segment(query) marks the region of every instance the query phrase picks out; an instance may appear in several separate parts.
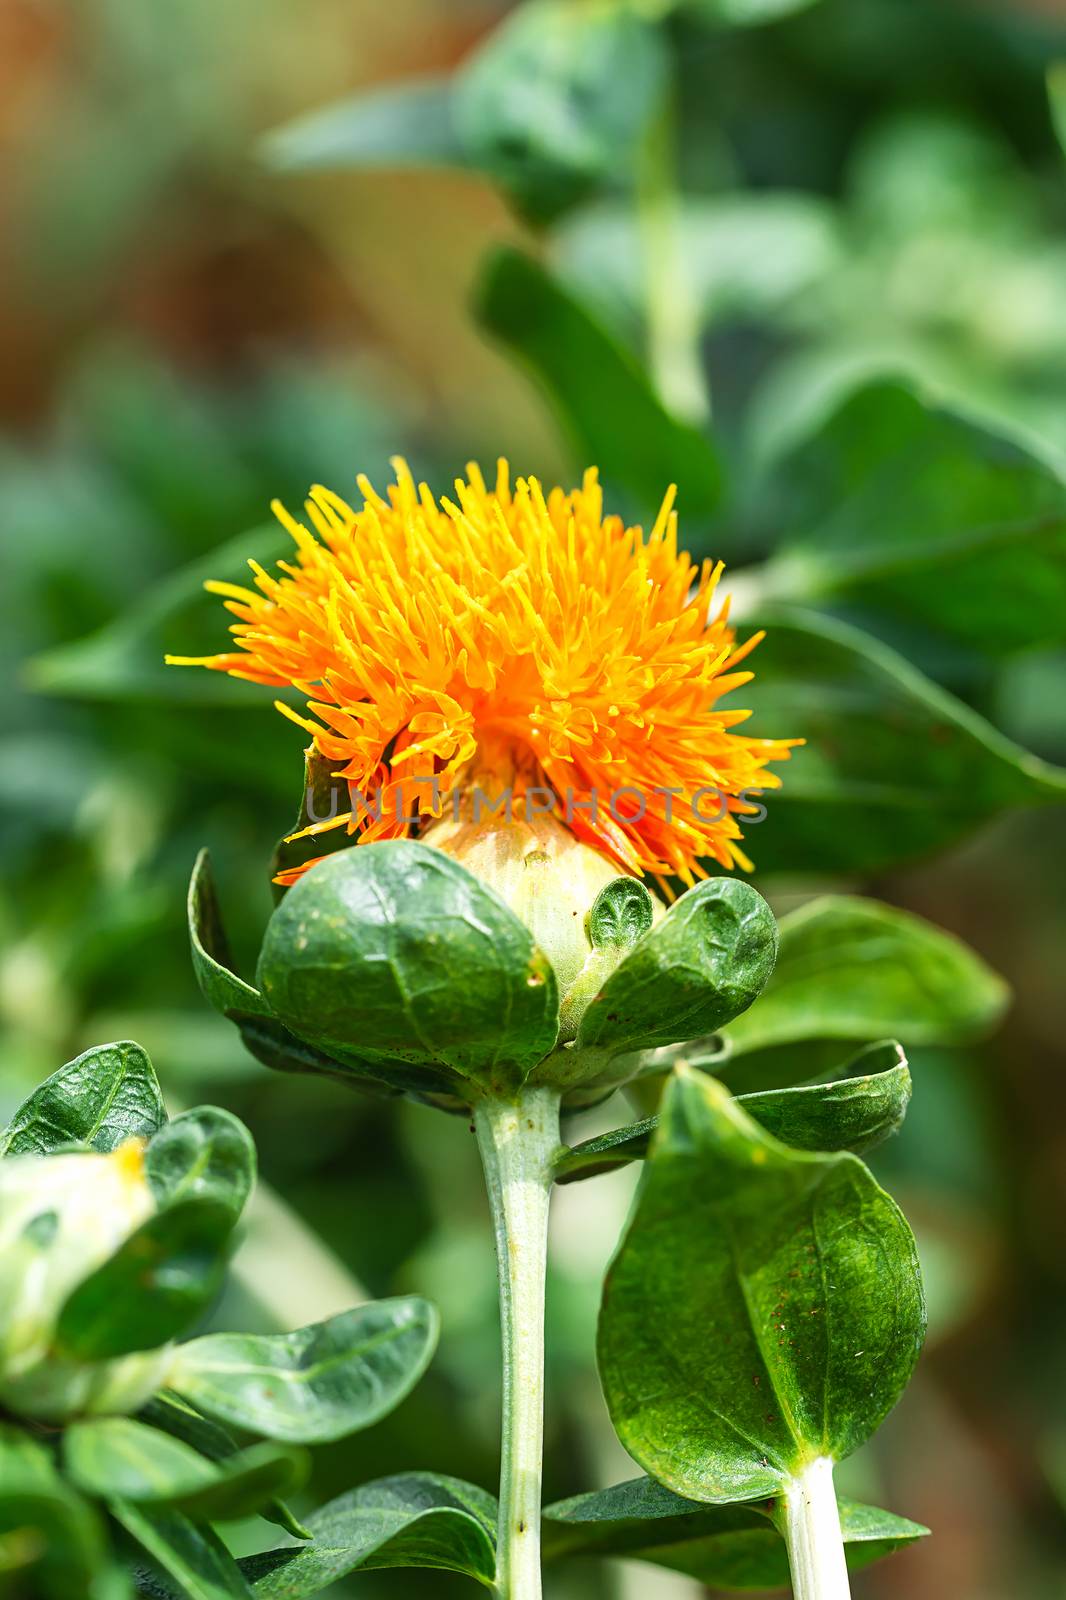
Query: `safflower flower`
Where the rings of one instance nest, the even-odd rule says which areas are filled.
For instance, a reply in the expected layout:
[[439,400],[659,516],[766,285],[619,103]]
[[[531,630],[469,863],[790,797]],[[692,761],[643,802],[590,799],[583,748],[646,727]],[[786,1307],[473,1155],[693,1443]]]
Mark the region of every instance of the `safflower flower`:
[[[360,510],[319,485],[310,490],[303,523],[276,501],[272,509],[294,539],[296,560],[278,562],[279,576],[251,561],[256,588],[209,581],[235,618],[232,649],[204,657],[167,656],[172,664],[202,666],[268,686],[295,688],[306,700],[306,715],[277,700],[277,709],[311,736],[314,748],[349,789],[351,808],[303,830],[312,836],[342,825],[360,842],[417,835],[481,869],[487,841],[497,874],[531,847],[563,859],[576,841],[593,849],[597,864],[586,875],[593,892],[615,872],[692,882],[707,875],[707,862],[750,870],[740,822],[762,810],[752,796],[781,785],[772,767],[802,741],[737,732],[751,712],[722,703],[754,675],[741,665],[763,635],[737,643],[726,600],[715,603],[723,563],[694,563],[679,546],[674,490],[669,490],[649,534],[606,512],[595,468],[570,492],[521,477],[513,486],[504,460],[491,490],[474,464],[439,503],[399,458],[385,499],[362,476]],[[481,816],[505,788],[511,798],[506,821]],[[565,801],[565,823],[544,813],[544,792]],[[288,884],[315,862],[278,874]]]

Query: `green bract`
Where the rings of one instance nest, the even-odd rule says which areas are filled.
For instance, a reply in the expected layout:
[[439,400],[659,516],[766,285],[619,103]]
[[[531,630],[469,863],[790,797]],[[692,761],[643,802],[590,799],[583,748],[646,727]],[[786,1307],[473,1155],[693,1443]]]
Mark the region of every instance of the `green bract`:
[[743,880],[721,877],[703,882],[676,901],[652,933],[637,941],[585,1012],[577,1039],[578,1049],[593,1048],[609,1053],[653,1049],[712,1033],[747,1009],[759,994],[774,968],[777,950],[777,932],[772,912],[762,896]]
[[585,1008],[573,1044],[549,1067],[556,1079],[574,1087],[580,1100],[595,1099],[644,1070],[654,1072],[663,1070],[654,1057],[642,1054],[711,1034],[747,1009],[756,999],[773,970],[777,951],[777,932],[773,914],[763,897],[744,880],[721,877],[707,880],[682,896],[648,932],[635,941]]
[[[269,1066],[334,1075],[362,1089],[403,1091],[457,1110],[487,1095],[507,1098],[526,1082],[556,1086],[575,1104],[593,1101],[645,1070],[663,1070],[647,1052],[718,1029],[751,1005],[774,967],[777,930],[769,906],[747,882],[720,876],[691,890],[656,920],[657,907],[641,882],[625,876],[608,881],[586,909],[582,939],[584,963],[561,994],[558,975],[529,928],[494,889],[439,849],[407,840],[344,849],[308,870],[286,894],[266,927],[255,988],[237,976],[230,964],[205,854],[196,865],[188,899],[193,958],[205,997],[238,1025],[248,1048]],[[529,919],[544,924],[548,913],[539,900]]]
[[527,930],[496,895],[442,852],[410,842],[367,845],[340,853],[318,864],[294,885],[268,924],[256,976],[263,996],[284,1025],[331,1053],[355,1050],[371,1064],[393,1061],[437,1069],[450,1085],[502,1091],[517,1086],[554,1045],[557,1029],[557,987],[553,970]]

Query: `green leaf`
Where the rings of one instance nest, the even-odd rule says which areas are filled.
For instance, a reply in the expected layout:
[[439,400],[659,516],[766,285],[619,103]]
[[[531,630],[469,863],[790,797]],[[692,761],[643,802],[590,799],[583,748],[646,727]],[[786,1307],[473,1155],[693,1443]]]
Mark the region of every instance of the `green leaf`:
[[76,1423],[63,1434],[63,1458],[67,1476],[85,1493],[106,1499],[117,1497],[134,1501],[162,1502],[197,1521],[231,1520],[254,1514],[280,1493],[299,1486],[306,1476],[308,1461],[306,1454],[272,1444],[260,1444],[228,1456],[221,1467],[171,1435],[129,1417],[108,1417]]
[[721,467],[710,442],[699,430],[674,418],[665,410],[638,364],[591,315],[537,263],[517,252],[503,249],[490,258],[476,296],[475,312],[483,327],[525,365],[549,397],[582,465],[597,464],[608,484],[628,492],[644,515],[655,515],[669,483],[676,483],[681,516],[698,524],[718,505],[722,489]]
[[145,1220],[105,1263],[80,1282],[62,1306],[57,1323],[56,1348],[60,1355],[82,1361],[108,1359],[136,1351],[159,1347],[186,1329],[210,1305],[220,1286],[235,1216],[230,1201],[195,1197],[180,1200]]
[[788,507],[790,530],[767,565],[750,576],[766,593],[802,604],[846,601],[908,624],[916,623],[990,656],[1066,641],[1066,485],[1059,471],[1031,451],[952,411],[926,404],[903,383],[881,381],[849,396],[818,432],[781,465],[773,494],[776,502]]
[[819,1456],[840,1461],[869,1437],[898,1400],[917,1360],[924,1332],[924,1309],[915,1243],[903,1216],[856,1156],[792,1151],[763,1131],[715,1080],[681,1068],[668,1087],[660,1126],[644,1172],[633,1219],[607,1277],[599,1330],[599,1368],[612,1421],[626,1450],[656,1479],[687,1498],[718,1504],[778,1495],[802,1467]]
[[753,709],[753,728],[808,741],[783,771],[783,788],[769,799],[769,820],[749,833],[749,847],[760,871],[816,874],[871,873],[949,845],[1008,807],[1061,801],[1066,795],[1066,775],[1011,743],[968,707],[928,680],[891,649],[843,621],[783,608],[761,610],[758,625],[767,627],[767,638],[758,648],[754,681],[744,688],[745,703]]
[[776,923],[764,898],[745,881],[725,876],[706,880],[684,894],[630,950],[584,1013],[577,1039],[577,1049],[591,1048],[610,1053],[652,1049],[713,1032],[751,1005],[772,972],[777,948]]
[[493,1088],[515,1087],[552,1048],[557,1031],[558,1001],[554,970],[523,924],[495,894],[442,852],[406,840],[361,846],[326,859],[298,880],[272,915],[259,960],[258,979],[264,996],[285,1025],[331,1053],[352,1049],[382,1067],[388,1060],[448,1068],[453,1089],[465,1079]]
[[[117,1598],[126,1592],[111,1573],[104,1530],[93,1508],[59,1477],[49,1451],[26,1431],[0,1423],[0,1537],[9,1563],[7,1571],[0,1565],[0,1590],[21,1600],[69,1600],[78,1595],[93,1600],[105,1600],[105,1585],[110,1582],[109,1594]],[[9,1572],[15,1586],[9,1591],[6,1582]]]
[[190,655],[201,645],[205,654],[218,649],[217,602],[206,601],[202,585],[210,579],[246,582],[250,557],[266,565],[291,551],[291,538],[275,523],[245,532],[156,584],[142,597],[136,609],[88,637],[33,657],[23,670],[31,690],[82,700],[165,703],[189,706],[256,705],[255,688],[216,672],[183,670],[165,664],[164,655],[179,638]]
[[190,1199],[212,1199],[228,1208],[235,1224],[255,1184],[256,1151],[246,1126],[228,1111],[206,1105],[186,1112],[171,1121],[151,1142],[146,1153],[145,1173],[159,1209]]
[[548,223],[610,182],[630,180],[642,133],[661,103],[667,85],[668,63],[661,31],[626,7],[573,6],[568,0],[526,0],[494,30],[456,78],[453,108],[455,125],[469,162],[499,182],[522,215],[535,223]]
[[307,1479],[311,1459],[305,1451],[265,1442],[253,1445],[227,1462],[225,1471],[212,1480],[173,1499],[174,1507],[195,1521],[215,1522],[237,1520],[254,1514],[265,1515],[272,1509],[279,1495],[299,1489]]
[[[861,1074],[824,1084],[739,1095],[738,1102],[749,1116],[784,1143],[794,1148],[818,1151],[850,1150],[862,1152],[885,1140],[901,1126],[911,1095],[911,1077],[902,1049],[896,1042],[884,1042],[864,1050],[845,1070],[850,1073],[861,1067]],[[644,1158],[660,1119],[655,1116],[586,1141],[560,1154],[554,1165],[555,1181],[564,1183],[588,1178]]]
[[279,171],[366,169],[400,166],[468,165],[467,154],[455,126],[452,81],[446,78],[428,78],[388,86],[349,97],[296,119],[265,137],[260,148],[265,163]]
[[[161,1430],[191,1446],[198,1454],[213,1462],[224,1462],[238,1453],[239,1448],[233,1436],[220,1424],[203,1416],[179,1395],[163,1390],[154,1396],[140,1412],[140,1418],[156,1430]],[[295,1538],[304,1539],[312,1537],[305,1525],[297,1520],[287,1506],[278,1498],[260,1507],[260,1515],[281,1527]]]
[[253,1584],[256,1595],[273,1600],[303,1600],[356,1570],[410,1567],[442,1569],[468,1575],[491,1588],[494,1582],[496,1504],[492,1496],[473,1486],[439,1474],[409,1473],[373,1481],[328,1503],[308,1518],[314,1542],[303,1547],[283,1548],[247,1558],[240,1565]]
[[1010,997],[1005,982],[959,939],[910,913],[860,897],[820,896],[780,920],[778,963],[760,998],[748,1013],[728,1025],[734,1054],[721,1073],[731,1081],[770,1083],[803,1079],[823,1070],[838,1048],[834,1041],[857,1041],[896,1034],[913,1045],[955,1044],[979,1037],[996,1025]]
[[650,894],[643,884],[631,877],[621,876],[607,883],[597,896],[588,914],[588,933],[590,942],[594,947],[611,946],[630,947],[651,928],[653,920],[653,902]]
[[166,1123],[167,1116],[157,1078],[146,1052],[133,1041],[123,1041],[92,1047],[54,1073],[20,1106],[0,1140],[0,1155],[42,1154],[74,1142],[107,1153],[131,1136],[149,1138]]
[[173,1386],[209,1416],[273,1439],[299,1443],[326,1442],[370,1426],[398,1406],[421,1376],[435,1350],[440,1322],[434,1306],[411,1296],[371,1303],[290,1333],[270,1336],[210,1335],[181,1346],[170,1378]]
[[[790,1581],[786,1548],[764,1505],[709,1505],[682,1498],[651,1479],[643,1478],[549,1505],[544,1512],[544,1553],[547,1560],[583,1555],[617,1557],[643,1561],[690,1576],[708,1587],[734,1590],[786,1588]],[[857,1570],[929,1533],[925,1527],[893,1514],[841,1498],[838,1507],[849,1569]]]
[[109,1504],[111,1512],[158,1568],[177,1585],[178,1593],[186,1600],[252,1600],[253,1593],[233,1558],[216,1533],[208,1526],[199,1524],[173,1510],[118,1499]]

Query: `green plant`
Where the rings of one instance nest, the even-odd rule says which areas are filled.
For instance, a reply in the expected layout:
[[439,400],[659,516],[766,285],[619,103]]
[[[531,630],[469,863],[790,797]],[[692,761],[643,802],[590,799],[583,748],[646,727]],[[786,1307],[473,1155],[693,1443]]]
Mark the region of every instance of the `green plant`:
[[[265,1593],[307,1595],[363,1564],[443,1565],[525,1600],[537,1593],[544,1260],[551,1188],[640,1160],[646,1163],[633,1216],[608,1277],[601,1320],[600,1372],[616,1431],[648,1477],[547,1507],[541,1528],[544,1559],[610,1554],[652,1561],[729,1588],[792,1584],[802,1600],[846,1594],[846,1570],[922,1536],[921,1526],[835,1496],[831,1469],[869,1436],[901,1393],[917,1357],[925,1321],[916,1254],[908,1226],[858,1156],[900,1126],[911,1094],[906,1047],[963,1043],[992,1028],[1005,1004],[1004,986],[961,945],[929,925],[871,900],[833,893],[775,920],[757,890],[718,875],[664,908],[630,873],[651,864],[599,846],[597,865],[571,857],[531,891],[514,867],[563,847],[523,836],[513,852],[496,826],[456,847],[426,806],[415,838],[363,844],[321,826],[322,805],[382,764],[392,797],[410,798],[394,763],[415,734],[436,742],[434,776],[461,759],[440,741],[454,715],[447,673],[414,711],[376,704],[395,689],[396,613],[418,614],[436,551],[394,586],[347,572],[331,588],[332,655],[298,672],[284,659],[323,619],[305,610],[263,679],[316,701],[301,816],[272,863],[280,903],[264,937],[254,984],[236,974],[204,857],[189,891],[194,964],[206,997],[266,1065],[471,1116],[482,1155],[496,1232],[504,1350],[501,1502],[456,1481],[418,1475],[357,1490],[307,1519],[318,1538],[246,1563],[244,1575]],[[477,321],[546,393],[581,463],[597,460],[616,504],[650,520],[667,481],[677,482],[687,543],[732,558],[730,581],[742,629],[768,628],[745,699],[755,723],[807,741],[751,847],[761,875],[857,880],[952,846],[1006,811],[1062,801],[1066,777],[997,730],[1009,669],[1035,645],[1062,645],[1063,481],[1049,441],[1062,411],[1052,380],[1062,321],[1056,308],[1014,329],[985,313],[1015,273],[1051,285],[1059,265],[996,152],[953,126],[887,129],[861,155],[846,206],[785,194],[683,194],[676,174],[682,29],[763,21],[781,5],[632,3],[522,6],[454,77],[359,98],[272,138],[269,157],[283,168],[442,162],[487,176],[548,240],[546,256],[506,249],[489,258],[473,296]],[[41,684],[127,696],[154,654],[204,625],[192,597],[204,573],[240,584],[242,558],[277,554],[276,535],[258,533],[176,576],[135,617],[36,665]],[[739,417],[710,385],[700,337],[729,315],[754,316],[792,345]],[[641,1120],[567,1146],[558,1120],[622,1090]],[[916,248],[940,265],[870,339],[871,299],[886,304]],[[478,611],[504,614],[509,594],[478,585],[446,662],[458,680]],[[356,514],[316,490],[308,516],[326,544],[381,501]],[[229,586],[238,619],[268,634],[257,595]],[[154,693],[171,703],[199,691],[153,667]],[[744,862],[721,834],[694,856]],[[559,736],[570,686],[545,694]],[[575,620],[555,668],[582,639]],[[529,605],[528,638],[550,615]],[[671,736],[652,723],[657,754]]]
[[[735,1586],[758,1588],[781,1581],[786,1546],[799,1596],[843,1593],[842,1547],[858,1565],[922,1535],[919,1525],[845,1502],[838,1531],[830,1468],[873,1431],[901,1393],[920,1349],[925,1317],[913,1240],[905,1221],[857,1156],[899,1128],[910,1096],[910,1074],[897,1044],[869,1044],[831,1081],[793,1088],[896,1020],[922,1041],[952,1042],[990,1026],[1003,1007],[1003,985],[960,944],[917,919],[867,901],[830,897],[784,919],[779,934],[763,900],[746,884],[718,877],[685,894],[664,917],[626,916],[641,886],[622,878],[602,890],[585,915],[586,971],[594,974],[606,929],[617,942],[595,983],[572,982],[583,1009],[570,1041],[552,1046],[560,1010],[549,968],[520,921],[491,887],[423,845],[402,841],[347,849],[317,864],[286,893],[266,933],[255,988],[229,967],[206,857],[198,864],[189,898],[193,961],[207,999],[238,1025],[249,1049],[275,1069],[325,1074],[370,1093],[400,1092],[474,1117],[496,1230],[504,1346],[503,1460],[496,1586],[505,1597],[537,1594],[544,1254],[551,1187],[648,1158],[636,1212],[606,1285],[599,1362],[612,1417],[625,1445],[651,1475],[650,1482],[547,1508],[544,1554],[633,1554]],[[660,1084],[673,1073],[661,1114],[570,1149],[560,1140],[559,1114],[616,1089]],[[770,1081],[776,1087],[735,1097],[705,1074],[708,1065],[732,1082]],[[523,1018],[531,974],[548,974]],[[451,916],[463,935],[440,940]]]
[[252,1592],[213,1524],[258,1513],[300,1542],[313,1537],[279,1497],[300,1488],[307,1470],[306,1444],[333,1440],[376,1422],[405,1397],[432,1357],[439,1329],[434,1308],[417,1297],[370,1303],[291,1333],[275,1335],[210,1334],[177,1342],[214,1300],[255,1174],[255,1151],[246,1128],[227,1111],[205,1106],[168,1118],[151,1063],[139,1046],[129,1041],[92,1048],[56,1072],[19,1108],[0,1140],[0,1575],[15,1594],[54,1600],[74,1594],[110,1600],[137,1592],[180,1594],[206,1600]]

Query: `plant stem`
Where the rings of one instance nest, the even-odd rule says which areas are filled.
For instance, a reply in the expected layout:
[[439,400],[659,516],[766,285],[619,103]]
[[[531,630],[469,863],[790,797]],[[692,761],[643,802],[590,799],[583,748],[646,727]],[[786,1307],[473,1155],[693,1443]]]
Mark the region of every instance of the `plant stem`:
[[544,1393],[544,1308],[549,1200],[552,1183],[551,1161],[559,1146],[559,1092],[549,1087],[526,1088],[512,1101],[486,1099],[475,1106],[474,1121],[487,1184],[494,1228],[499,1282],[503,1379],[501,1466],[497,1554],[497,1594],[504,1600],[541,1600],[540,1527]]
[[644,256],[648,358],[653,382],[667,408],[688,421],[699,424],[709,419],[711,410],[710,395],[701,356],[699,311],[694,299],[684,257],[681,208],[676,175],[675,127],[676,111],[671,97],[648,126],[637,167],[637,209]]
[[813,1461],[793,1479],[781,1502],[795,1600],[850,1600],[850,1589],[833,1478],[833,1461],[826,1456]]

